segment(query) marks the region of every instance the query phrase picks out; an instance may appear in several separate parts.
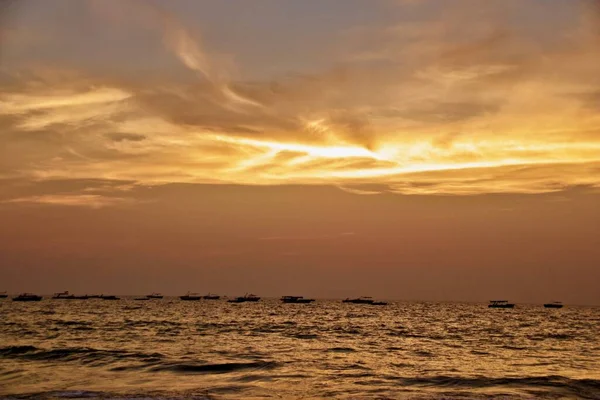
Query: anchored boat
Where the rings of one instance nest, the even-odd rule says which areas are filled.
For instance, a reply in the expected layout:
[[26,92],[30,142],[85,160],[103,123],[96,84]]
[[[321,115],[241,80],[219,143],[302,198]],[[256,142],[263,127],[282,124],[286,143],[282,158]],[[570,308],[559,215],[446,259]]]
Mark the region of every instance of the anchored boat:
[[203,297],[197,294],[188,292],[186,295],[180,296],[180,299],[184,301],[198,301]]
[[40,301],[42,300],[42,296],[34,295],[36,294],[27,293],[23,293],[11,299],[14,301],[27,302],[36,301]]
[[562,302],[556,301],[549,303],[545,303],[544,306],[546,308],[552,308],[556,309],[563,308],[563,306]]
[[514,303],[510,303],[506,300],[491,300],[488,306],[488,308],[503,308],[507,309],[510,308],[514,308],[515,304]]
[[120,298],[114,295],[102,295],[99,297],[103,300],[120,300]]
[[305,298],[302,296],[284,296],[280,298],[283,303],[290,303],[305,304],[310,303],[315,301],[315,299]]
[[362,296],[364,297],[352,298],[354,299],[347,298],[342,301],[344,303],[363,304],[373,304],[375,301],[370,297]]
[[233,303],[253,302],[256,302],[260,300],[260,297],[257,296],[253,294],[246,294],[243,296],[237,297],[233,299],[228,300],[228,302]]

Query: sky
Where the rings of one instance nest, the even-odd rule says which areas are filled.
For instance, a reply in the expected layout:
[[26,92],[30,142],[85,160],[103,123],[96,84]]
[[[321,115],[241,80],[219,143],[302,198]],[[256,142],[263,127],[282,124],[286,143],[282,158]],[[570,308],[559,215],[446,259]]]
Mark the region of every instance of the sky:
[[264,296],[299,294],[327,298],[367,295],[387,299],[481,301],[502,297],[521,302],[562,301],[575,304],[600,304],[600,71],[600,2],[593,0],[264,0],[244,1],[25,0],[0,2],[0,291],[142,294],[153,291],[176,295],[190,291],[239,295],[249,291]]

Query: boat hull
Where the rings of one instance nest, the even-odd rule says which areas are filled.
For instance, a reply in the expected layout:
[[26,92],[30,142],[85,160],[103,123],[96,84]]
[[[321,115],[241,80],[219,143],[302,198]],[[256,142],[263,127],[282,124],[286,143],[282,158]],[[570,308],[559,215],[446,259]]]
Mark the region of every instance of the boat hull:
[[565,307],[561,304],[544,304],[545,309],[546,308],[559,309]]
[[488,308],[497,308],[506,309],[510,309],[514,308],[515,305],[513,304],[503,304],[501,305],[488,305]]
[[375,301],[365,300],[351,299],[353,300],[343,300],[343,303],[360,304],[373,304],[374,302]]
[[32,302],[41,301],[42,299],[42,297],[34,297],[20,298],[16,297],[12,299],[13,301],[22,302]]

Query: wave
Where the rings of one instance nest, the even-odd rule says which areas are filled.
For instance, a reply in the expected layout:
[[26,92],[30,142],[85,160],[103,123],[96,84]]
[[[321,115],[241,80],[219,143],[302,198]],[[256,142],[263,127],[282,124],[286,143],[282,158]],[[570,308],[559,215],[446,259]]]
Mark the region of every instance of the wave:
[[[71,399],[126,400],[130,399],[133,400],[150,399],[161,400],[210,400],[213,398],[204,394],[194,393],[171,393],[153,392],[131,393],[114,393],[101,391],[85,390],[63,390],[59,391],[51,391],[23,394],[16,396],[11,395],[5,396],[0,396],[1,400],[14,400],[18,399],[27,400],[44,400]],[[230,390],[235,391],[236,387],[231,387]]]
[[552,375],[548,376],[513,378],[472,377],[474,378],[447,376],[442,376],[402,378],[391,378],[407,386],[424,386],[467,389],[480,389],[494,387],[504,387],[528,389],[546,389],[550,388],[585,399],[596,399],[600,398],[600,380],[594,379],[574,379],[561,376]]
[[229,363],[207,364],[172,363],[157,365],[149,370],[153,372],[161,372],[165,371],[187,373],[227,373],[242,370],[267,370],[276,368],[278,363],[271,361],[256,361],[258,362],[240,363]]
[[0,358],[15,358],[23,360],[38,361],[77,361],[86,362],[109,361],[115,361],[129,359],[134,359],[148,362],[159,361],[165,357],[159,353],[144,353],[121,350],[104,350],[85,347],[62,348],[54,349],[44,349],[28,345],[22,346],[9,346],[0,348]]
[[352,352],[356,352],[356,350],[352,348],[348,347],[334,347],[327,350],[330,352],[336,352],[345,353]]

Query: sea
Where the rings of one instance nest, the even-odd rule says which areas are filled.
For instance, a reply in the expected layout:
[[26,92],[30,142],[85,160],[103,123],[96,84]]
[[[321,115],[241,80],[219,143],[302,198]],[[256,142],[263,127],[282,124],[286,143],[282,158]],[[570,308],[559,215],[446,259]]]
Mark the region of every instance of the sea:
[[53,300],[46,298],[40,302],[22,303],[0,299],[0,399],[600,399],[600,308],[567,305],[562,309],[546,309],[539,305],[518,305],[513,309],[490,309],[483,303],[391,302],[385,306],[349,304],[336,300],[319,300],[310,304],[283,304],[277,299],[263,299],[256,303],[230,303],[224,300],[188,302],[174,298],[146,301],[123,298],[117,301],[97,300]]

